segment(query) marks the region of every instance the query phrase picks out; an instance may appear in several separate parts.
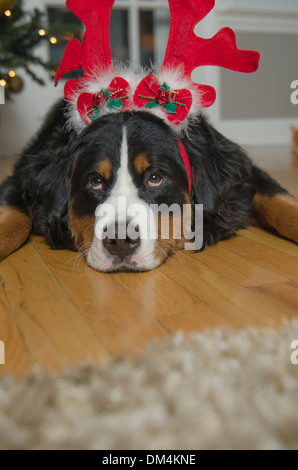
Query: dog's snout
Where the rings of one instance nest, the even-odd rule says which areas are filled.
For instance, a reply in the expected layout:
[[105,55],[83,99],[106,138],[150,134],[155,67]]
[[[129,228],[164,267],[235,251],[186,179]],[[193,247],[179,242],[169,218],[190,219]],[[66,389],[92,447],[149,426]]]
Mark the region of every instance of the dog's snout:
[[130,237],[127,230],[128,224],[124,225],[116,225],[115,230],[115,237],[107,238],[109,237],[103,239],[103,243],[104,247],[111,256],[116,256],[123,261],[126,256],[130,256],[134,254],[140,245],[140,236],[134,237]]

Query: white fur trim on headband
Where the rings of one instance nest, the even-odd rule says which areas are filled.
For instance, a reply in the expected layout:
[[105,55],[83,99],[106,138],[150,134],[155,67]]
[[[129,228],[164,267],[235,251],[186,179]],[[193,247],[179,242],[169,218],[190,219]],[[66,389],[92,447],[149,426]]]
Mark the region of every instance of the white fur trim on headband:
[[[164,69],[163,71],[149,70],[141,67],[137,68],[128,67],[116,64],[113,70],[106,71],[100,70],[95,71],[92,78],[85,78],[81,79],[81,85],[69,102],[67,112],[67,124],[68,128],[75,130],[76,133],[80,133],[86,126],[80,115],[77,106],[78,97],[83,93],[95,94],[99,92],[103,89],[107,89],[114,77],[121,77],[127,81],[130,85],[129,102],[129,109],[133,111],[145,111],[157,116],[166,122],[177,134],[181,134],[182,131],[187,128],[188,124],[196,119],[200,110],[200,96],[192,81],[184,77],[183,69]],[[158,78],[160,84],[167,83],[171,90],[182,89],[187,89],[191,92],[193,101],[187,117],[184,121],[178,124],[174,124],[169,121],[165,112],[159,107],[150,109],[146,107],[142,108],[138,107],[133,101],[134,94],[139,84],[146,76],[152,74]],[[122,107],[115,110],[110,109],[105,105],[100,108],[100,117],[105,115],[123,111]]]

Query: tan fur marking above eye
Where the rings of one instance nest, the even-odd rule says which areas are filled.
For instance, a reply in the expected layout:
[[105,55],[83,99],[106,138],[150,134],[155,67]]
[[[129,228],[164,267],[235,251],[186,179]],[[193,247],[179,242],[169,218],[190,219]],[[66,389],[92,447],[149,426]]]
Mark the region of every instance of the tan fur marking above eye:
[[298,199],[290,196],[281,194],[273,197],[270,197],[257,193],[254,198],[253,206],[258,220],[263,226],[275,229],[279,234],[298,243]]
[[77,216],[73,210],[73,204],[71,203],[69,214],[69,221],[73,238],[74,238],[76,247],[79,250],[83,249],[84,252],[90,249],[93,240],[94,232],[95,217],[81,217]]
[[147,156],[143,154],[140,154],[136,156],[134,160],[134,165],[137,172],[137,173],[142,174],[151,166],[151,163]]
[[106,159],[104,160],[98,164],[97,171],[104,179],[108,180],[111,178],[112,172],[112,162],[108,159]]
[[6,257],[21,246],[26,241],[30,234],[32,227],[32,219],[17,209],[8,206],[6,207],[0,207],[0,261]]

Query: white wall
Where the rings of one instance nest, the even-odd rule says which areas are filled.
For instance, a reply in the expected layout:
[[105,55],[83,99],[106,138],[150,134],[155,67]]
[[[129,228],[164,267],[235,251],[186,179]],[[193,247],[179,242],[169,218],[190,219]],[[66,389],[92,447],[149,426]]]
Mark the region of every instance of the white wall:
[[[291,82],[298,79],[298,1],[295,0],[295,7],[290,11],[290,0],[275,0],[272,4],[271,0],[265,0],[251,3],[251,0],[217,0],[215,10],[205,18],[203,22],[196,27],[197,34],[206,37],[212,37],[221,27],[229,26],[235,31],[240,48],[245,37],[245,48],[252,48],[261,51],[261,58],[259,70],[255,74],[249,75],[222,70],[216,67],[206,67],[201,70],[197,69],[193,74],[201,76],[201,83],[206,83],[214,86],[217,92],[216,104],[207,110],[213,124],[226,136],[243,145],[291,145],[290,125],[298,125],[298,106],[290,103],[292,93]],[[256,106],[255,115],[250,114],[250,118],[242,118],[245,114],[243,107],[249,102],[250,96],[257,95],[261,87],[263,95],[262,99],[264,108],[272,101],[284,99],[288,101],[277,113],[269,111],[273,106],[269,106],[259,114]],[[222,108],[227,101],[231,102],[236,100],[236,93],[232,92],[233,88],[238,91],[245,81],[246,93],[237,102],[239,113],[237,118],[227,119],[227,110]],[[275,50],[278,41],[285,43],[287,36],[289,45],[285,50]],[[231,78],[233,85],[227,86],[227,76]],[[271,91],[281,89],[278,97]],[[270,44],[270,37],[275,37],[274,41]],[[290,109],[288,117],[284,109]],[[267,79],[268,87],[264,86]]]
[[221,4],[221,8],[230,10],[234,9],[251,10],[265,11],[288,12],[298,11],[298,4],[297,0],[218,0],[218,5]]

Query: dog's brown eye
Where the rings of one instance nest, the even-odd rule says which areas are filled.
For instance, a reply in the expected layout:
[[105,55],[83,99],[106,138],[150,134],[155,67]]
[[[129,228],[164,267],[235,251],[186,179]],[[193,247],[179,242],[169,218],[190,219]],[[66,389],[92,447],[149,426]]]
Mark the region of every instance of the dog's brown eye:
[[163,178],[158,174],[152,174],[148,180],[148,186],[151,187],[157,187],[161,186],[163,182]]
[[97,190],[95,191],[101,190],[103,189],[103,185],[102,178],[99,176],[95,176],[90,180],[90,184],[93,190]]

